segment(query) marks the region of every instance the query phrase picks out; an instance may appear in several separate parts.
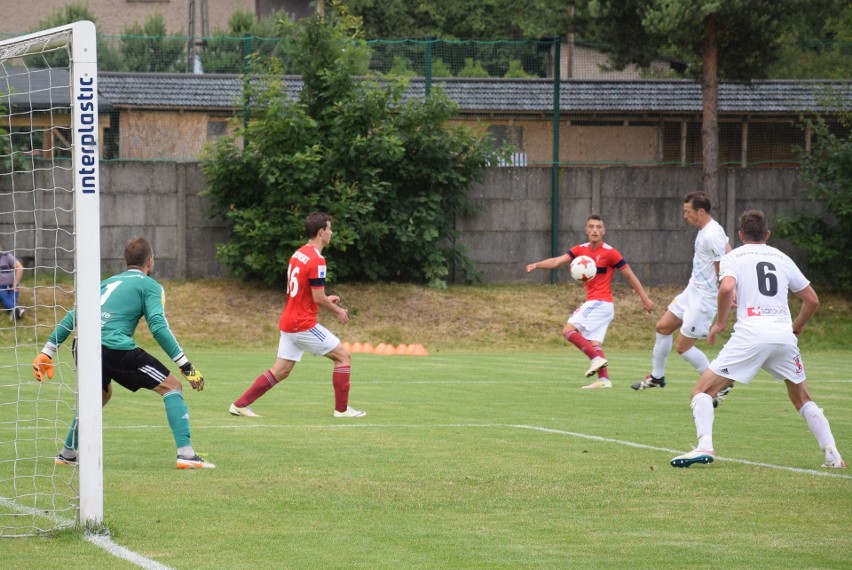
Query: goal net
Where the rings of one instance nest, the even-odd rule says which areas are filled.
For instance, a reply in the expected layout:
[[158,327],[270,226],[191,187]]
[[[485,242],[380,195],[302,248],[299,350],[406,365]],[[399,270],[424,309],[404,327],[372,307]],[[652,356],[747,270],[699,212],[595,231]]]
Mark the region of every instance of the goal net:
[[[76,23],[0,42],[0,251],[13,253],[23,268],[16,304],[10,309],[0,304],[0,537],[32,536],[78,525],[94,529],[102,524],[103,511],[100,362],[99,282],[100,278],[99,141],[95,27],[90,21]],[[34,379],[32,362],[59,321],[71,310],[76,309],[76,360],[69,341],[55,356],[53,378],[41,384]],[[55,460],[77,415],[79,419],[79,465],[56,465]],[[14,268],[4,271],[0,264],[0,290],[15,286]],[[2,298],[15,297],[8,290]]]

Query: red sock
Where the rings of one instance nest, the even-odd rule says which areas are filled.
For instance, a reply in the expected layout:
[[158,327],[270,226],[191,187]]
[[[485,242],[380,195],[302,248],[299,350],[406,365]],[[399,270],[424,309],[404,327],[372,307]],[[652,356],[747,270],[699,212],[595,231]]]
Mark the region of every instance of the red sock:
[[234,405],[238,407],[247,407],[262,396],[273,387],[277,382],[271,370],[268,370],[257,377],[252,384],[242,395],[239,399],[234,402]]
[[[608,367],[603,367],[598,370],[597,374],[599,379],[609,379],[608,372]],[[604,353],[600,346],[596,346],[596,356],[600,357],[605,359],[606,358]]]
[[350,386],[351,366],[346,366],[334,367],[332,379],[335,395],[335,410],[341,412],[345,412],[348,406],[348,401]]
[[563,336],[569,342],[573,344],[587,356],[591,361],[597,354],[596,348],[584,337],[576,330],[571,330]]

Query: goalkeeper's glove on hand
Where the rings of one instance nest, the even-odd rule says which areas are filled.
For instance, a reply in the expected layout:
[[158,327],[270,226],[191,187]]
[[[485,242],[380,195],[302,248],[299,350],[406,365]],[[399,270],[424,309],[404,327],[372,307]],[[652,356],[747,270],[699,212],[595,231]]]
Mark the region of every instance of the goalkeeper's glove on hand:
[[202,391],[204,387],[204,379],[202,373],[193,367],[193,365],[189,362],[185,362],[180,368],[183,375],[193,388],[198,391]]
[[34,376],[38,381],[43,382],[46,374],[47,379],[52,379],[54,372],[54,366],[52,363],[52,358],[43,352],[40,352],[35,358],[33,362],[33,370]]

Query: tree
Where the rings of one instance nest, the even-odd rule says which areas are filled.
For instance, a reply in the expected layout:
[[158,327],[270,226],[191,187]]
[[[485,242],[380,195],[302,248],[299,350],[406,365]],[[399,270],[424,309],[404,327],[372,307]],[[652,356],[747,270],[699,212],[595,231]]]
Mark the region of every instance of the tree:
[[464,58],[464,64],[457,74],[459,77],[478,78],[484,78],[489,77],[488,71],[483,67],[482,63],[471,58]]
[[780,40],[781,46],[781,54],[777,62],[769,68],[768,77],[780,79],[847,79],[852,76],[852,5],[844,0],[833,0],[827,10],[814,13],[809,10],[801,13],[801,19],[797,25],[784,32]]
[[181,72],[186,70],[186,45],[185,40],[179,37],[168,36],[163,16],[158,13],[153,15],[141,26],[137,24],[125,29],[121,37],[121,51],[125,58],[124,63],[126,71],[141,72]]
[[647,68],[654,56],[664,53],[686,59],[701,78],[703,115],[702,128],[703,172],[704,188],[718,204],[718,83],[720,78],[742,80],[765,77],[769,66],[777,61],[783,32],[801,21],[802,13],[825,14],[835,0],[788,0],[784,3],[773,0],[577,0],[572,25],[575,33],[606,42],[613,67],[622,69],[631,62]]
[[[87,20],[97,23],[97,19],[87,5],[73,2],[55,10],[46,18],[40,22],[32,32],[53,28],[83,20]],[[121,57],[115,50],[111,48],[99,33],[96,40],[96,46],[98,57],[98,64],[100,69],[114,70],[119,68]],[[48,54],[44,62],[27,62],[35,67],[41,67],[46,64],[50,66],[63,66],[67,64],[68,57],[63,53],[57,52],[53,54]]]
[[780,237],[789,238],[793,244],[804,249],[808,255],[808,266],[811,271],[811,277],[815,282],[834,287],[841,291],[852,291],[852,267],[848,262],[849,251],[852,251],[852,114],[847,113],[841,119],[838,128],[832,129],[822,118],[808,122],[814,134],[811,151],[802,154],[802,179],[805,195],[811,202],[810,206],[804,203],[796,215],[779,218],[776,225]]
[[536,39],[546,35],[557,35],[565,32],[568,22],[568,8],[565,2],[554,0],[528,0],[520,4],[517,0],[477,0],[462,2],[455,0],[421,0],[417,2],[402,0],[345,0],[344,4],[350,9],[352,14],[361,18],[366,37],[372,39],[398,39],[402,38],[421,39],[430,37],[468,39],[503,40],[520,39]]
[[284,11],[278,11],[258,20],[251,12],[238,9],[231,14],[227,30],[216,29],[210,38],[204,38],[203,47],[199,52],[204,73],[245,73],[252,58],[279,57],[285,65],[284,72],[291,72],[286,66],[284,55],[290,36],[285,30],[289,30],[291,24],[289,15]]
[[497,157],[488,144],[465,129],[444,127],[458,110],[437,88],[426,101],[403,101],[406,85],[400,77],[380,80],[366,76],[370,54],[355,23],[340,13],[298,21],[290,59],[304,82],[297,99],[280,82],[280,61],[273,59],[268,74],[255,76],[247,84],[252,91],[253,121],[207,147],[202,162],[215,212],[232,223],[232,239],[218,248],[219,259],[237,275],[277,283],[285,279],[289,254],[304,242],[302,222],[307,212],[321,209],[335,216],[335,238],[331,246],[347,253],[331,257],[335,278],[426,282],[439,287],[447,282],[451,266],[469,267],[462,248],[455,243],[454,215],[473,210],[465,191]]

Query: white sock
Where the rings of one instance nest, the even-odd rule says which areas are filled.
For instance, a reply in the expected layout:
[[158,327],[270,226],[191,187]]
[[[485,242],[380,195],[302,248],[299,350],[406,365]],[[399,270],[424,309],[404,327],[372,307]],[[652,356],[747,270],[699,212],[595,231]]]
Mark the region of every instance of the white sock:
[[828,421],[825,416],[822,409],[817,406],[813,401],[809,401],[799,411],[806,421],[809,428],[816,438],[818,444],[826,453],[826,461],[834,461],[840,457],[836,447],[835,441]]
[[652,354],[652,366],[651,375],[657,379],[665,377],[665,371],[667,360],[672,348],[673,340],[672,335],[664,335],[656,332],[656,339]]
[[694,346],[680,355],[697,370],[699,374],[703,373],[709,366],[709,361],[705,354],[695,346]]
[[712,432],[715,414],[712,402],[712,398],[707,394],[703,392],[695,395],[692,399],[691,404],[697,432],[698,442],[697,448],[704,450],[713,450],[712,436]]
[[178,457],[186,459],[192,459],[196,454],[191,446],[184,447],[178,448],[177,453]]

